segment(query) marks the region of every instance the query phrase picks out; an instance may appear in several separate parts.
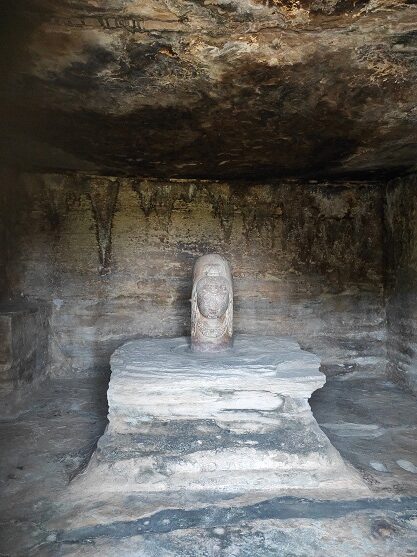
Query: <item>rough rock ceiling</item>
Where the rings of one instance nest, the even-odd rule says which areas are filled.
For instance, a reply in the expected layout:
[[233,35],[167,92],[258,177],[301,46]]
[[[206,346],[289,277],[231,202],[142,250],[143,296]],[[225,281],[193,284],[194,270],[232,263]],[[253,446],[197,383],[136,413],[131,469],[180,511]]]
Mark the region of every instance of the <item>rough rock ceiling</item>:
[[34,0],[17,3],[4,20],[7,59],[1,91],[3,127],[1,156],[27,167],[47,169],[74,169],[107,173],[173,177],[240,178],[281,176],[372,176],[415,169],[417,156],[417,6],[415,0],[59,0]]

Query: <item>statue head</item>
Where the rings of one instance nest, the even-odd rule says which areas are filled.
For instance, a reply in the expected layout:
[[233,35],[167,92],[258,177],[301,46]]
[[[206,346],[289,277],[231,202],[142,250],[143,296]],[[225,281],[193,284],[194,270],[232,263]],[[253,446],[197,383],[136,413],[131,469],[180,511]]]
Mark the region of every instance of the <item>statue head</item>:
[[211,254],[200,257],[195,263],[193,277],[191,332],[191,348],[196,351],[213,352],[230,347],[232,339],[233,305],[233,297],[232,278],[229,264],[224,258],[217,254]]

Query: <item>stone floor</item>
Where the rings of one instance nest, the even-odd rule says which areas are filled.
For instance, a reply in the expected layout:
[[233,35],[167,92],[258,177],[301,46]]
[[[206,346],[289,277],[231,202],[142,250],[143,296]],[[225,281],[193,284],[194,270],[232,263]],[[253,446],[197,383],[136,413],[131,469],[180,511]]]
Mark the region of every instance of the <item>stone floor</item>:
[[[215,557],[376,556],[417,556],[417,406],[415,397],[387,380],[373,378],[362,372],[332,377],[310,400],[317,420],[344,458],[358,469],[374,494],[372,498],[359,500],[331,501],[282,497],[240,506],[216,506],[215,501],[207,501],[206,507],[189,510],[170,508],[147,514],[144,501],[115,501],[113,522],[69,531],[49,527],[52,522],[59,523],[59,507],[55,502],[64,500],[68,484],[85,466],[106,424],[106,381],[96,379],[53,379],[33,390],[25,411],[11,419],[4,418],[0,423],[0,484],[2,495],[0,502],[0,556],[70,556]],[[137,512],[126,519],[120,509],[123,504],[130,505]]]

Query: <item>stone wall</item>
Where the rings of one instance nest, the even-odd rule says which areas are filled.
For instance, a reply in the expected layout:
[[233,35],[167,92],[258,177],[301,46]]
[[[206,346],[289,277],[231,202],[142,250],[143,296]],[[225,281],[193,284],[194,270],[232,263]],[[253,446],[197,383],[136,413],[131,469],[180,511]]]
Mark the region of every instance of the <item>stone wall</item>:
[[40,305],[14,302],[10,304],[0,304],[0,394],[8,394],[19,385],[32,382],[32,380],[45,374],[48,363],[48,336],[49,330],[47,308],[46,304]]
[[358,369],[363,365],[377,373],[385,368],[385,313],[383,295],[383,188],[375,184],[338,184],[300,183],[293,181],[265,184],[227,183],[183,180],[159,182],[129,178],[99,177],[80,175],[26,175],[9,192],[6,214],[9,229],[7,274],[8,298],[47,303],[50,313],[50,357],[53,373],[94,370],[107,366],[111,352],[128,339],[143,336],[171,336],[188,334],[190,323],[190,295],[192,267],[196,256],[216,250],[230,260],[235,280],[235,331],[265,334],[290,334],[321,356],[325,372],[334,373]]
[[388,183],[386,201],[386,225],[387,237],[386,241],[387,251],[387,319],[389,368],[395,379],[405,381],[413,390],[417,390],[417,175],[397,180]]

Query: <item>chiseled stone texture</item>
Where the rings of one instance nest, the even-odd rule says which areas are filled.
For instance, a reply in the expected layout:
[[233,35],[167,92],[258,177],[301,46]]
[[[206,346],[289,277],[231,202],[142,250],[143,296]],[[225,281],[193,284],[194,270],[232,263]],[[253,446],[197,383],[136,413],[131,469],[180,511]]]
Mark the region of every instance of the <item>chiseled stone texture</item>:
[[397,179],[389,183],[387,188],[386,207],[385,214],[386,218],[387,238],[386,242],[388,269],[387,292],[387,316],[389,368],[395,378],[405,381],[413,390],[417,392],[417,177],[415,175],[401,179]]
[[320,361],[315,355],[301,350],[296,342],[290,339],[249,335],[236,335],[232,349],[216,353],[196,353],[191,350],[189,337],[170,339],[142,339],[128,343],[117,350],[111,358],[112,373],[108,390],[109,424],[86,471],[74,485],[74,490],[148,492],[178,492],[179,499],[194,491],[244,495],[255,492],[268,494],[317,493],[333,496],[337,492],[351,497],[369,495],[369,491],[356,472],[345,463],[315,421],[308,402],[312,392],[323,386],[326,377],[319,371]]
[[237,333],[292,335],[306,348],[319,354],[326,374],[353,371],[365,367],[378,373],[385,368],[384,335],[382,192],[378,184],[350,183],[303,183],[295,181],[267,183],[234,183],[191,180],[159,181],[78,175],[26,175],[16,183],[4,181],[10,188],[4,216],[8,232],[8,295],[14,299],[43,300],[50,308],[50,349],[53,371],[66,374],[108,365],[111,353],[127,340],[145,336],[180,336],[189,334],[192,269],[197,256],[212,252],[220,253],[232,264],[235,299],[234,326]]

